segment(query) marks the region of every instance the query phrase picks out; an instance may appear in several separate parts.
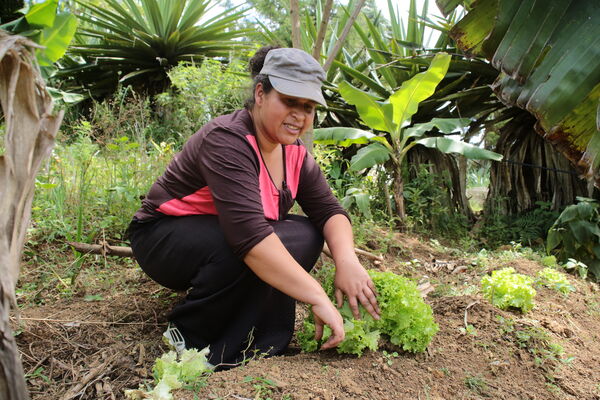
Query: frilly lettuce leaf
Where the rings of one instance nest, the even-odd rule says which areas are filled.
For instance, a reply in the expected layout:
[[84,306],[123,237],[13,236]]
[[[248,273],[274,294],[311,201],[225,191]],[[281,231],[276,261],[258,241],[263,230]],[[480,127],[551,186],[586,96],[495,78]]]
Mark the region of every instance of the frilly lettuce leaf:
[[[425,303],[421,297],[416,285],[408,279],[389,272],[368,271],[378,291],[378,301],[381,312],[381,319],[377,321],[360,305],[360,320],[355,319],[350,308],[348,301],[345,301],[340,311],[344,321],[345,338],[336,350],[340,353],[354,354],[361,356],[365,349],[377,350],[381,334],[387,335],[391,342],[401,347],[405,350],[416,352],[424,351],[427,346],[439,328],[434,321],[431,307]],[[303,328],[296,336],[303,351],[309,352],[318,350],[318,344],[314,339],[314,320],[312,314],[303,322]],[[333,301],[334,285],[334,268],[324,268],[317,273],[317,278],[321,280],[324,289]],[[323,339],[327,339],[330,334],[327,327]]]

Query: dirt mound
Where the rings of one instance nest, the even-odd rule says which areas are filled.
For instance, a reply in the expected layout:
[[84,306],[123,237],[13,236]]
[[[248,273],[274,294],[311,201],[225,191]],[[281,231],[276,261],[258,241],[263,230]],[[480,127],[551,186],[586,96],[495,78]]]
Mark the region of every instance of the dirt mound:
[[[600,341],[597,333],[600,320],[600,293],[597,285],[570,276],[577,291],[566,296],[546,288],[539,288],[535,308],[527,314],[498,310],[477,293],[479,278],[491,269],[509,266],[532,277],[541,267],[539,263],[510,252],[487,258],[485,262],[457,257],[457,253],[406,235],[394,239],[383,264],[370,266],[405,274],[430,283],[433,290],[425,300],[432,306],[440,330],[423,354],[406,353],[385,342],[379,351],[365,353],[361,358],[337,354],[334,350],[307,354],[301,353],[294,342],[285,356],[251,360],[244,366],[210,375],[204,383],[175,393],[175,399],[473,399],[485,398],[512,399],[600,399]],[[161,340],[167,313],[178,296],[155,285],[129,262],[110,260],[109,268],[94,266],[80,276],[80,291],[62,296],[56,288],[45,286],[35,294],[46,304],[22,304],[20,325],[14,324],[32,399],[121,399],[125,388],[133,389],[151,378],[152,364],[166,349]],[[25,272],[20,283],[21,300],[28,299],[26,288],[36,286],[42,275]],[[299,317],[307,312],[299,306]]]

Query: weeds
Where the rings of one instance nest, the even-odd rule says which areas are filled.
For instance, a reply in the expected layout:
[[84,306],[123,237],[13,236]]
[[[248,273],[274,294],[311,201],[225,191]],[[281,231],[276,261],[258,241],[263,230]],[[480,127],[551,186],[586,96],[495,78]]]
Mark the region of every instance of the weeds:
[[254,399],[259,400],[272,400],[271,396],[273,395],[273,389],[277,388],[277,384],[273,381],[267,378],[259,377],[246,376],[243,381],[245,383],[251,383],[255,392],[255,395]]
[[163,170],[173,153],[173,148],[166,144],[157,145],[146,152],[145,145],[135,142],[124,136],[111,141],[104,149],[86,136],[81,136],[70,144],[63,144],[56,147],[47,167],[38,178],[36,195],[32,210],[33,227],[30,231],[31,240],[50,242],[57,239],[79,242],[91,242],[103,234],[114,239],[123,239],[123,234],[134,213],[140,205],[139,195],[145,194],[158,173]]
[[514,340],[518,347],[525,349],[533,356],[535,365],[541,368],[549,374],[553,373],[562,364],[568,364],[573,361],[574,357],[570,357],[564,358],[564,348],[560,344],[553,342],[549,333],[541,327],[526,325],[515,321],[511,318],[506,318],[499,315],[496,318],[500,325],[500,329],[501,335]]
[[470,375],[465,378],[465,384],[470,390],[479,394],[483,395],[486,390],[488,385],[485,379],[480,375],[476,375],[472,376]]

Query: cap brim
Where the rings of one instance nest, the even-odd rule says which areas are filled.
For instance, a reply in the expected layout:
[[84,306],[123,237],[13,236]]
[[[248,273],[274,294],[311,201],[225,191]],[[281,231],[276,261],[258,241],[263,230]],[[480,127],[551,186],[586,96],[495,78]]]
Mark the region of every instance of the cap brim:
[[273,87],[279,92],[286,95],[312,100],[324,106],[327,105],[325,100],[322,94],[321,87],[307,82],[297,82],[269,75],[269,79]]

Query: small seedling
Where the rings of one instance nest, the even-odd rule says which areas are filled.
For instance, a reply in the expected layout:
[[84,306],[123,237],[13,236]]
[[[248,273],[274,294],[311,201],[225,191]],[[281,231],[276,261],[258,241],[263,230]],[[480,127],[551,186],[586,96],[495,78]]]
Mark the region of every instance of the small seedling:
[[386,361],[386,363],[388,366],[392,366],[394,361],[393,362],[393,358],[396,358],[400,355],[396,352],[388,353],[388,352],[384,350],[382,353],[383,356]]
[[273,381],[267,378],[259,377],[246,376],[243,381],[245,383],[253,383],[253,387],[255,391],[255,399],[260,400],[270,400],[273,393],[273,388],[277,388],[277,384]]
[[468,324],[466,328],[462,327],[458,328],[462,335],[464,335],[477,336],[478,334],[476,329],[473,325],[469,324]]

